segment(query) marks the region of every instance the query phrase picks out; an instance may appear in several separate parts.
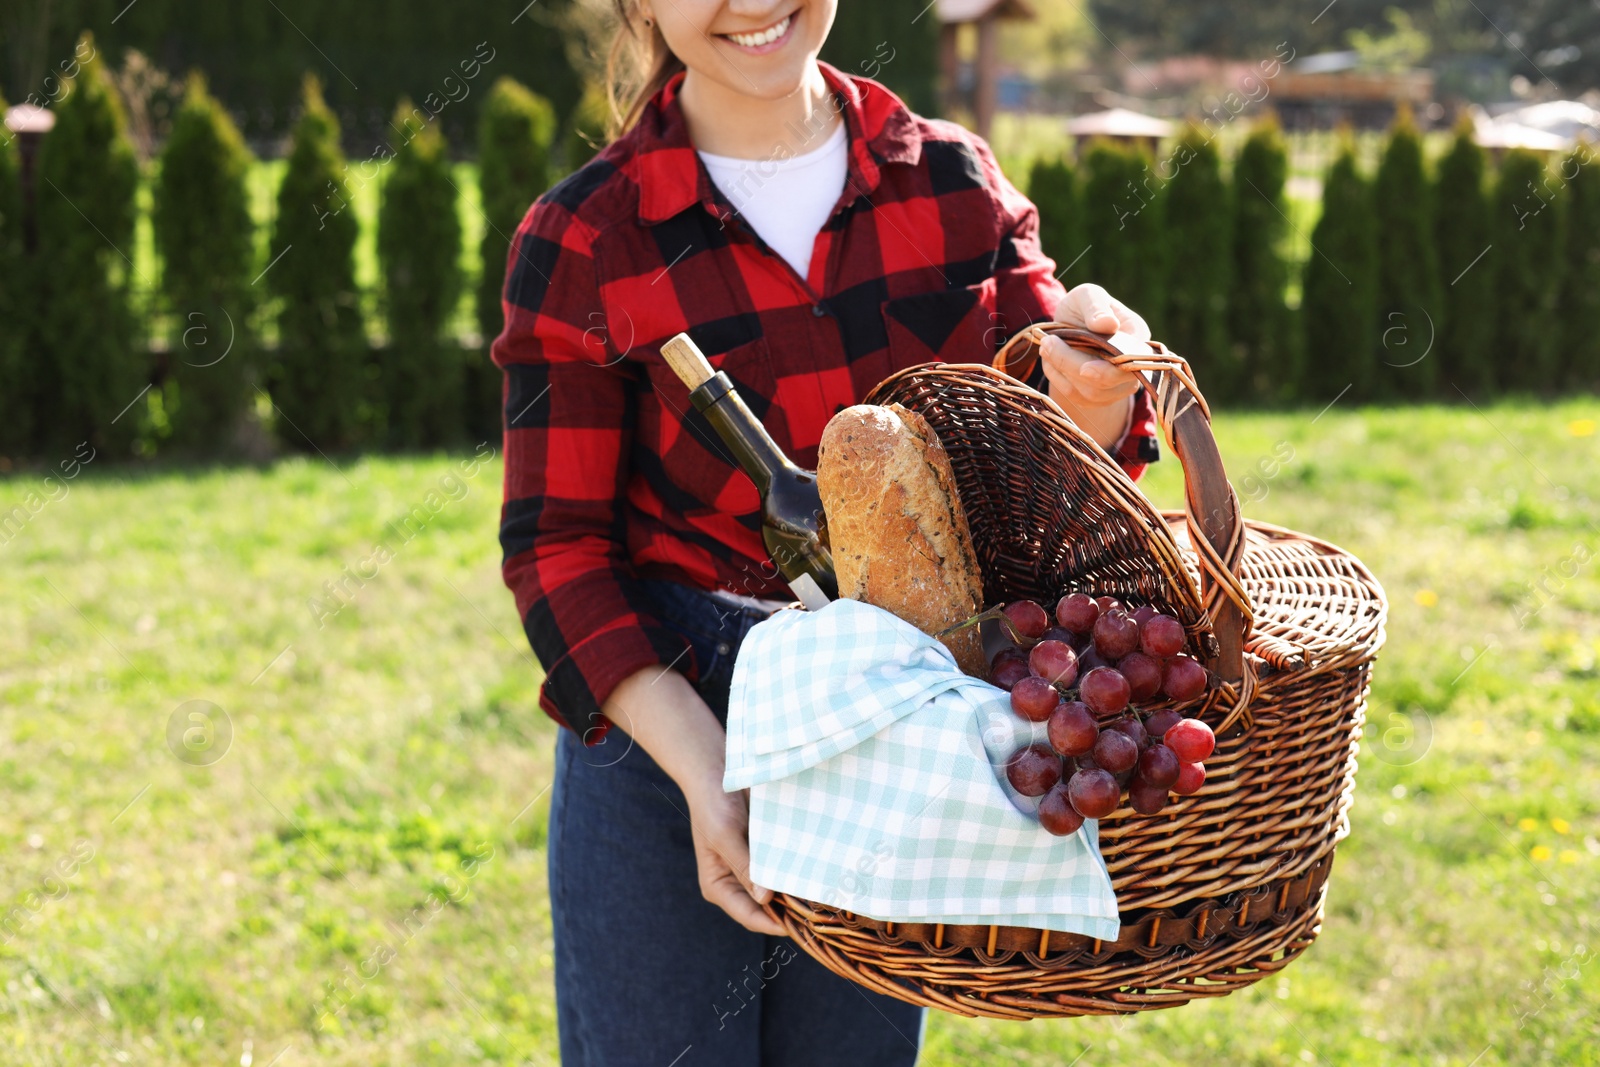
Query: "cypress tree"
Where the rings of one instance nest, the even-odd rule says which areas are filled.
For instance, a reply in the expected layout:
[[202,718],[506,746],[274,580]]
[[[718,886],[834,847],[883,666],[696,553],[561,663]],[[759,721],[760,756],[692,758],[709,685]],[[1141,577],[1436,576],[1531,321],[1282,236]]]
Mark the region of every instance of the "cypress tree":
[[378,222],[378,252],[382,270],[389,343],[381,364],[388,434],[391,443],[404,447],[432,446],[455,441],[461,428],[463,367],[457,346],[444,335],[461,291],[460,268],[461,230],[446,143],[437,125],[410,118],[412,106],[409,100],[400,103],[395,122],[406,138],[397,149],[383,190]]
[[1213,139],[1192,123],[1184,130],[1161,169],[1170,172],[1165,191],[1166,207],[1166,236],[1170,256],[1163,338],[1191,361],[1201,388],[1219,399],[1241,395],[1240,376],[1228,343],[1227,310],[1231,279],[1229,196],[1221,171],[1221,160]]
[[305,79],[303,113],[296,126],[286,172],[279,191],[266,280],[281,301],[278,318],[280,348],[271,394],[287,426],[279,426],[279,437],[294,448],[344,448],[357,441],[364,414],[364,364],[366,348],[355,276],[354,250],[359,228],[344,175],[346,165],[339,149],[339,125],[325,104],[317,78]]
[[927,0],[873,0],[869,3],[839,3],[834,22],[820,57],[849,74],[879,80],[900,96],[913,111],[923,115],[938,115],[940,21],[929,12]]
[[255,347],[251,335],[254,226],[249,210],[248,171],[254,161],[227,112],[209,95],[202,76],[192,73],[164,152],[153,199],[153,233],[162,264],[163,291],[176,320],[164,397],[174,444],[188,450],[225,448],[251,400]]
[[1566,215],[1566,261],[1559,305],[1560,347],[1560,371],[1564,385],[1592,392],[1600,389],[1600,162],[1591,148],[1581,144],[1562,161],[1560,174],[1565,183]]
[[1503,157],[1491,204],[1491,220],[1494,227],[1497,311],[1496,351],[1497,381],[1502,389],[1535,392],[1555,385],[1557,349],[1552,329],[1554,301],[1561,279],[1563,232],[1560,215],[1563,204],[1550,182],[1543,157],[1527,150],[1511,149]]
[[1039,234],[1042,250],[1055,262],[1059,280],[1069,289],[1086,279],[1083,267],[1084,240],[1082,234],[1082,209],[1079,202],[1077,178],[1070,163],[1062,156],[1051,158],[1040,157],[1033,162],[1029,175],[1028,194],[1038,211],[1040,219]]
[[564,142],[564,164],[568,171],[575,171],[592,159],[606,143],[610,117],[609,106],[604,94],[598,87],[592,85],[587,88],[570,118]]
[[1402,110],[1392,128],[1374,182],[1375,211],[1378,225],[1378,329],[1380,333],[1379,363],[1374,384],[1378,396],[1392,398],[1430,396],[1435,390],[1437,362],[1437,327],[1443,315],[1432,217],[1431,190],[1424,169],[1422,139],[1408,110]]
[[1288,216],[1284,193],[1288,171],[1288,149],[1275,118],[1269,117],[1255,124],[1242,146],[1234,164],[1232,253],[1234,274],[1229,306],[1230,332],[1237,370],[1236,388],[1239,395],[1257,400],[1290,399],[1299,374],[1289,311],[1284,298],[1289,269],[1282,251]]
[[1372,394],[1376,363],[1375,342],[1377,239],[1370,184],[1358,171],[1353,143],[1347,140],[1324,180],[1323,212],[1311,236],[1312,251],[1305,268],[1302,317],[1304,357],[1301,397],[1313,405],[1330,402],[1350,385],[1349,399],[1368,399]]
[[1442,316],[1434,353],[1440,363],[1438,371],[1443,394],[1454,399],[1457,388],[1475,398],[1493,389],[1496,377],[1494,358],[1496,253],[1490,249],[1493,237],[1486,184],[1486,155],[1473,138],[1472,119],[1464,116],[1456,129],[1452,146],[1439,161],[1435,193],[1435,235],[1442,302]]
[[[14,141],[0,125],[0,323],[6,324],[0,330],[0,456],[19,456],[31,451],[32,389],[25,353],[29,330],[27,316],[30,309],[22,291],[28,276],[23,261],[23,224],[19,161]],[[0,94],[0,117],[8,107]]]
[[1083,168],[1086,174],[1083,198],[1084,228],[1089,250],[1082,262],[1087,264],[1087,279],[1102,286],[1145,319],[1158,339],[1163,335],[1163,323],[1166,244],[1162,228],[1163,198],[1143,152],[1123,148],[1099,139],[1084,153]]
[[91,55],[56,110],[57,122],[40,146],[36,173],[38,321],[44,366],[34,391],[36,422],[52,452],[85,440],[111,454],[126,453],[141,424],[139,396],[148,379],[147,366],[134,349],[134,322],[129,303],[138,168],[120,103],[88,33],[83,34],[77,55]]
[[490,361],[487,348],[503,327],[501,300],[511,239],[532,202],[546,190],[551,180],[550,149],[556,126],[555,113],[547,101],[508,77],[497,80],[483,103],[478,128],[481,201],[485,224],[480,250],[480,268],[476,307],[482,351],[467,363],[466,426],[475,441],[499,436],[502,418],[501,373]]
[[508,77],[496,80],[483,106],[479,127],[479,159],[482,208],[486,222],[480,255],[482,267],[477,298],[477,310],[480,333],[486,345],[503,328],[501,300],[511,239],[532,202],[545,191],[551,178],[549,152],[556,125],[555,114],[549,103]]

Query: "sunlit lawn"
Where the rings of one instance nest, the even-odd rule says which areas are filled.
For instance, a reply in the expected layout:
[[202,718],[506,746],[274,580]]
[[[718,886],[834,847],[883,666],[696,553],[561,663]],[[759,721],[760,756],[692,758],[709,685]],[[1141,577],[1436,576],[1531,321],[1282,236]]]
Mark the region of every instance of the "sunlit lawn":
[[[425,1064],[555,1062],[544,838],[554,729],[535,706],[537,674],[498,574],[499,463],[463,475],[462,456],[284,461],[263,469],[143,470],[92,464],[0,547],[0,755],[4,914],[0,919],[0,1063]],[[1320,534],[1357,552],[1383,580],[1393,603],[1389,646],[1379,665],[1351,838],[1339,849],[1322,940],[1283,975],[1229,998],[1126,1019],[1019,1024],[934,1017],[924,1064],[1599,1063],[1600,916],[1600,583],[1594,400],[1551,407],[1500,407],[1222,416],[1220,434],[1236,483],[1288,441],[1294,458],[1263,483],[1249,514]],[[39,471],[0,481],[0,513],[42,485]],[[1155,467],[1147,486],[1166,505],[1179,499],[1172,460]],[[427,522],[409,540],[391,524],[419,507]]]

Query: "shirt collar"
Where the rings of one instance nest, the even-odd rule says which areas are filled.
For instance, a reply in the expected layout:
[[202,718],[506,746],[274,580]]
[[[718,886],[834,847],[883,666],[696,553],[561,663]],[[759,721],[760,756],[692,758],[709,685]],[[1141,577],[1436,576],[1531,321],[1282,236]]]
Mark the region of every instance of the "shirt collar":
[[[623,168],[639,187],[639,218],[646,226],[663,221],[699,202],[711,214],[721,214],[715,189],[690,140],[678,96],[684,76],[681,71],[649,102],[627,139],[634,141],[630,159]],[[892,91],[873,81],[849,77],[827,63],[818,64],[845,121],[849,145],[846,202],[877,190],[883,165],[895,163],[918,164],[921,153],[921,138],[912,114]]]

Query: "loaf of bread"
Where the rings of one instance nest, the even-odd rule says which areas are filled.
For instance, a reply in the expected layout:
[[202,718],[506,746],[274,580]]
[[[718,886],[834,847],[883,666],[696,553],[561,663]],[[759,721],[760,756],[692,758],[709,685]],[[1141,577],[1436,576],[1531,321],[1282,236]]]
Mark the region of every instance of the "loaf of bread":
[[[958,498],[949,458],[923,417],[903,407],[858,405],[841,410],[826,425],[820,442],[817,475],[841,597],[876,604],[931,635],[983,611],[983,585],[967,520]],[[944,640],[964,672],[982,678],[988,673],[977,627],[972,627]]]

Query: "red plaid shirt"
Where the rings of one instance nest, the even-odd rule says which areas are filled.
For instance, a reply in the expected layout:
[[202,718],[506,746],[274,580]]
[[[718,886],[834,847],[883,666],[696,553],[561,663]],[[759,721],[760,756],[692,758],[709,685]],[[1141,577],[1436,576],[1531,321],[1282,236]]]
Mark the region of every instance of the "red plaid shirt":
[[[894,371],[934,360],[987,361],[1014,330],[1049,318],[1064,292],[1038,242],[1036,209],[1006,180],[986,143],[957,125],[914,116],[887,88],[822,67],[848,128],[849,160],[845,192],[817,239],[808,277],[801,277],[748,227],[711,181],[691,144],[677,97],[681,75],[652,100],[636,127],[534,203],[513,240],[504,295],[505,326],[491,352],[504,373],[505,475],[502,519],[503,573],[545,674],[540,707],[594,745],[610,725],[599,709],[617,684],[645,666],[667,663],[695,679],[699,670],[684,638],[651,617],[637,579],[662,578],[757,596],[789,596],[766,556],[759,530],[759,500],[658,352],[661,343],[685,329],[737,389],[780,447],[800,465],[813,469],[824,424]],[[1156,457],[1154,415],[1142,391],[1117,458],[1134,478]]]

